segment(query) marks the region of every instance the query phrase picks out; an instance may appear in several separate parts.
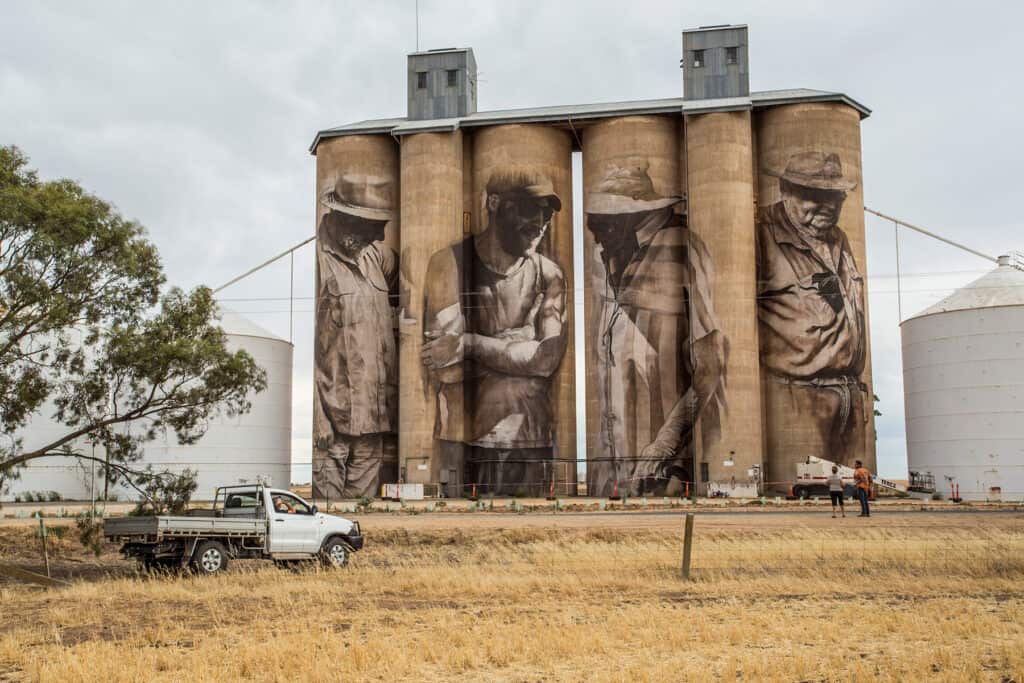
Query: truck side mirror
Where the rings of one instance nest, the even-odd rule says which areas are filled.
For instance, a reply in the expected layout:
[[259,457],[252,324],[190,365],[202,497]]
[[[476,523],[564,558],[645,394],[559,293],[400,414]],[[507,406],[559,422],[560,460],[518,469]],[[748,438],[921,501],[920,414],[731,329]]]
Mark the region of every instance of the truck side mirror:
[[316,505],[312,505],[311,507],[311,511],[313,515],[319,514],[318,513],[319,511],[317,506]]

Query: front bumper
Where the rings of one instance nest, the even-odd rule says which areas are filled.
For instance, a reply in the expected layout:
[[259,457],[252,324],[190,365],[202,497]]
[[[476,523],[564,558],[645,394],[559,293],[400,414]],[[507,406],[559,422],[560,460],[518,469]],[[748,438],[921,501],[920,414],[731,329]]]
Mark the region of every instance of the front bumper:
[[362,549],[364,545],[364,536],[360,533],[354,533],[347,536],[347,541],[350,546],[353,550],[358,551]]

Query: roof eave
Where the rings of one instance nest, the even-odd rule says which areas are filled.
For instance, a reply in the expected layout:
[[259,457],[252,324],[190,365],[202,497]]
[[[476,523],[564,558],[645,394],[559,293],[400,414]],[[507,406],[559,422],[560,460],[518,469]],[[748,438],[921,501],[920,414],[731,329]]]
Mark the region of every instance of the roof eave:
[[592,120],[633,115],[682,114],[687,115],[718,112],[751,110],[788,104],[823,102],[840,102],[858,111],[862,120],[870,116],[871,110],[856,100],[842,93],[822,91],[806,91],[800,94],[783,94],[773,97],[771,91],[752,94],[748,97],[724,98],[717,100],[687,100],[680,98],[613,103],[604,103],[504,110],[474,114],[454,119],[411,121],[404,119],[384,119],[362,122],[319,131],[309,148],[310,153],[315,155],[316,148],[322,140],[334,137],[365,134],[388,134],[397,136],[426,132],[450,132],[460,128],[468,128],[515,123],[548,123]]

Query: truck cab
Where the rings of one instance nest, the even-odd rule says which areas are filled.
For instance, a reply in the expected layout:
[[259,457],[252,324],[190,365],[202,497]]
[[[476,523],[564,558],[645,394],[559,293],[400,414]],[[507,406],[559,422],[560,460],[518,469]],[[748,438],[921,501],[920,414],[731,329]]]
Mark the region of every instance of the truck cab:
[[343,536],[356,551],[362,548],[363,539],[356,523],[340,517],[319,512],[318,508],[287,490],[256,487],[220,487],[215,497],[214,510],[222,510],[222,516],[226,518],[262,517],[267,519],[269,525],[265,550],[269,555],[281,558],[286,555],[297,554],[307,556],[318,552],[326,539],[334,535]]

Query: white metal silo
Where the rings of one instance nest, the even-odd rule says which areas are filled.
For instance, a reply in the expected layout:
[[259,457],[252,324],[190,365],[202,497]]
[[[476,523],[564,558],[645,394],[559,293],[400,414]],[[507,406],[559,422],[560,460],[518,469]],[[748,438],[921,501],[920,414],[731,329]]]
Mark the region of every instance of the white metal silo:
[[[290,485],[293,345],[231,311],[223,311],[221,326],[227,334],[229,349],[245,349],[268,374],[268,385],[265,391],[251,397],[252,407],[250,413],[234,418],[215,419],[197,444],[180,446],[172,432],[145,445],[141,462],[134,464],[140,468],[150,464],[157,470],[167,469],[178,471],[187,468],[197,470],[198,486],[195,499],[210,499],[216,486],[260,481],[282,487]],[[24,498],[27,493],[56,491],[65,500],[91,500],[91,487],[95,484],[97,498],[103,494],[103,481],[90,464],[59,457],[41,459],[22,469],[19,479],[8,484],[8,492],[1,500]],[[53,405],[47,404],[19,434],[27,448],[48,443],[67,431],[52,421]],[[121,500],[138,498],[137,493],[122,486],[110,488]],[[103,449],[97,449],[96,456],[103,458]]]
[[265,391],[252,397],[252,407],[250,413],[234,418],[221,418],[211,423],[206,433],[198,443],[188,446],[179,445],[172,432],[145,446],[144,463],[153,464],[156,470],[193,468],[198,474],[198,488],[195,495],[196,499],[211,499],[216,486],[260,481],[281,487],[290,485],[293,345],[279,338],[237,313],[222,309],[221,325],[228,337],[229,349],[245,349],[267,373],[268,384]]
[[1019,258],[1003,256],[994,270],[901,324],[909,471],[934,474],[936,491],[944,498],[950,497],[953,484],[958,486],[959,496],[966,500],[1024,500],[1024,275]]

